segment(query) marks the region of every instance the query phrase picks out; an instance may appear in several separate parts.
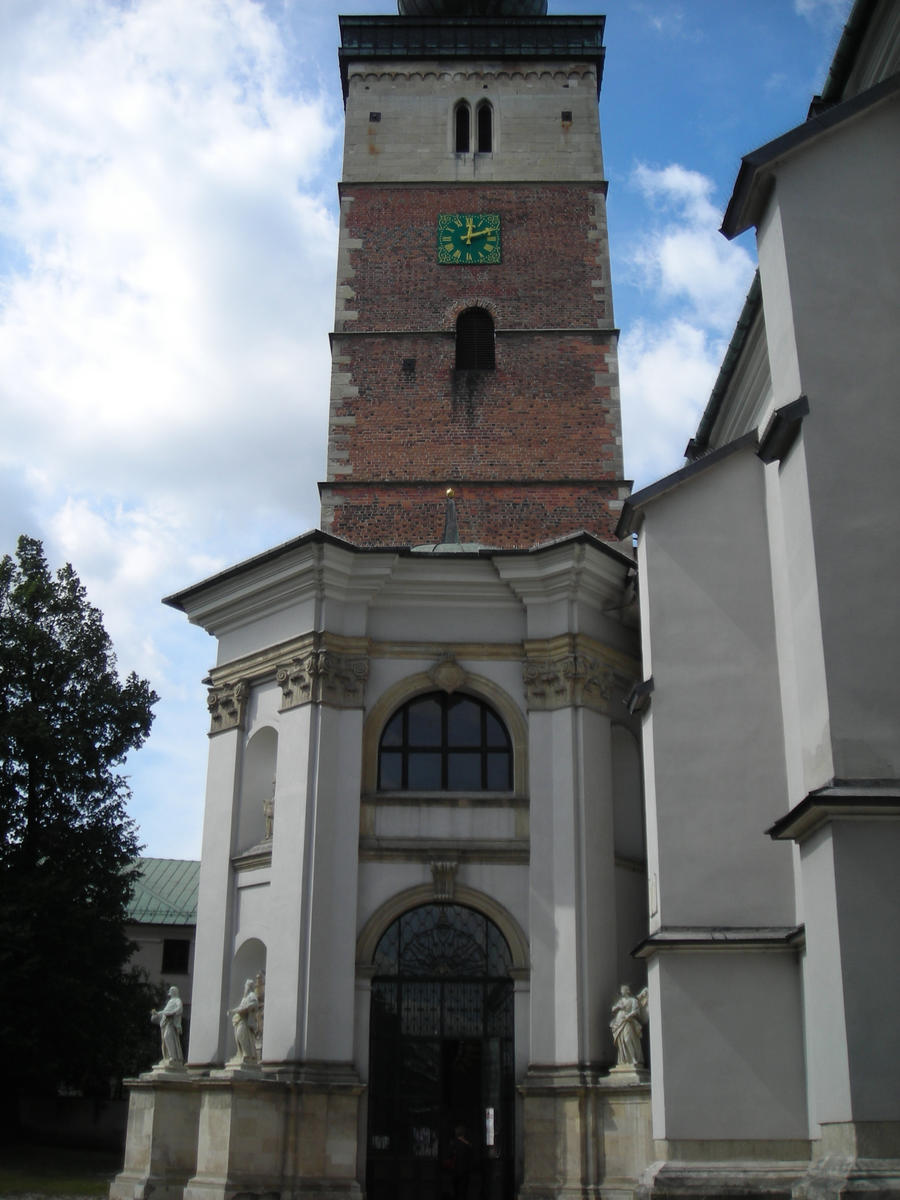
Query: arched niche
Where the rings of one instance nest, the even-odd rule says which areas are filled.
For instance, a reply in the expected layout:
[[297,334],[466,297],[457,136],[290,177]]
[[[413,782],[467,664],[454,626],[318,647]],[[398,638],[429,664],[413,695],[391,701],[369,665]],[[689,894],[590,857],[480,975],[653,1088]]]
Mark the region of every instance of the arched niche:
[[633,732],[621,724],[613,724],[611,731],[611,742],[613,777],[614,819],[614,836],[615,852],[619,857],[642,863],[646,857],[646,842],[644,820],[642,774],[640,748]]
[[[265,1012],[266,945],[263,941],[254,937],[248,937],[237,948],[232,961],[229,984],[228,1001],[229,1010],[236,1007],[244,994],[247,981],[251,981],[257,997],[256,1024],[255,1037],[258,1057],[262,1058],[262,1048]],[[234,1046],[230,1044],[226,1058],[233,1052]],[[231,1034],[229,1021],[229,1039]]]
[[238,822],[235,851],[239,853],[265,841],[274,808],[274,796],[278,742],[278,734],[274,728],[266,726],[253,733],[245,746],[242,764]]
[[436,690],[459,691],[487,701],[504,723],[511,739],[513,754],[513,792],[520,795],[526,794],[528,777],[528,729],[524,714],[504,689],[486,677],[465,671],[451,660],[444,660],[429,672],[418,673],[399,681],[381,695],[366,716],[363,734],[363,792],[372,795],[377,791],[379,745],[382,732],[390,717],[403,703],[424,693]]

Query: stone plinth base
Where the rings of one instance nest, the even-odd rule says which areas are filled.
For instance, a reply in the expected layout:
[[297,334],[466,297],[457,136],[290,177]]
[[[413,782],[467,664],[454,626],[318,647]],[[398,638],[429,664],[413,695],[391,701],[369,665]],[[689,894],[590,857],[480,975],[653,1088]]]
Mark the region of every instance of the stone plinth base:
[[900,1200],[900,1121],[822,1125],[822,1138],[811,1142],[800,1140],[654,1142],[655,1162],[643,1173],[637,1193],[638,1200],[698,1200],[760,1198],[767,1200],[841,1200],[856,1196],[870,1200]]
[[632,1200],[639,1174],[652,1158],[649,1083],[643,1080],[627,1082],[589,1067],[532,1067],[522,1085],[525,1158],[520,1200],[557,1200],[564,1197],[595,1197],[607,1200]]
[[900,1197],[900,1122],[848,1122],[821,1125],[821,1139],[812,1143],[813,1159],[806,1176],[795,1190],[793,1200],[835,1200],[839,1198],[859,1196],[871,1200],[885,1200],[889,1197]]
[[291,1196],[293,1200],[316,1200],[320,1197],[355,1197],[362,1194],[357,1180],[358,1104],[362,1086],[349,1066],[322,1064],[311,1068],[267,1070],[263,1079],[220,1072],[203,1083],[199,1117],[196,1172],[185,1188],[183,1200],[230,1200],[239,1195],[272,1193]]
[[792,1200],[794,1189],[807,1170],[809,1157],[809,1143],[805,1140],[768,1140],[655,1141],[653,1145],[657,1160],[644,1172],[637,1194],[639,1200],[710,1200],[717,1197],[732,1200],[755,1197],[771,1200]]
[[110,1186],[110,1200],[143,1200],[152,1196],[154,1200],[181,1200],[185,1184],[195,1169],[200,1096],[197,1084],[185,1069],[176,1071],[157,1070],[127,1083],[130,1090],[124,1167]]
[[192,1200],[231,1200],[244,1195],[288,1197],[292,1200],[355,1200],[362,1195],[357,1177],[358,1115],[361,1085],[351,1067],[340,1064],[316,1064],[312,1066],[221,1070],[176,1081],[149,1076],[132,1082],[125,1166],[110,1188],[110,1200]]

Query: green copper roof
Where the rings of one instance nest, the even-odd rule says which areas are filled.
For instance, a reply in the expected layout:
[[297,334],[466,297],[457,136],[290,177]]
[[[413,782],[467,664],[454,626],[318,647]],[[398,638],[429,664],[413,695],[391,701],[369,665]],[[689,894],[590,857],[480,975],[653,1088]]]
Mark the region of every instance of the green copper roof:
[[128,911],[129,921],[147,924],[184,925],[196,923],[198,884],[200,865],[199,861],[156,858],[140,858],[138,862],[139,873]]

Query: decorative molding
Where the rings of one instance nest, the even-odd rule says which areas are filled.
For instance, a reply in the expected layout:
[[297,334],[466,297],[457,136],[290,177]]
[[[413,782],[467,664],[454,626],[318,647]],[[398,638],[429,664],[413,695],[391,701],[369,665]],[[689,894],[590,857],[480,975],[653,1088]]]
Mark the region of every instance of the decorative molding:
[[622,716],[628,694],[636,679],[637,664],[627,658],[582,635],[564,635],[554,639],[525,643],[526,658],[523,664],[523,680],[528,708],[533,711],[549,711],[569,707],[587,707],[610,716]]
[[564,84],[574,81],[594,81],[597,72],[591,67],[574,67],[566,69],[530,69],[524,70],[503,67],[495,70],[485,69],[446,69],[424,66],[380,68],[366,66],[350,67],[347,72],[348,80],[370,84],[382,80],[389,80],[392,84],[403,83],[432,83],[437,81],[466,85],[480,85],[488,81],[515,81],[545,79]]
[[219,686],[213,686],[208,690],[207,701],[211,721],[209,733],[210,736],[233,729],[243,729],[246,705],[250,690],[248,682],[243,679]]
[[208,680],[214,687],[243,680],[252,685],[274,681],[279,667],[297,658],[302,658],[322,646],[335,654],[366,658],[369,654],[369,642],[366,638],[342,636],[325,631],[318,633],[310,632],[210,669]]
[[453,901],[455,891],[456,875],[459,865],[458,859],[440,861],[434,860],[430,863],[433,881],[433,897],[435,901]]
[[458,862],[474,862],[510,865],[528,865],[531,856],[528,838],[490,839],[450,839],[364,836],[359,838],[359,860],[370,862],[422,862],[432,866],[437,860],[445,864],[452,857]]

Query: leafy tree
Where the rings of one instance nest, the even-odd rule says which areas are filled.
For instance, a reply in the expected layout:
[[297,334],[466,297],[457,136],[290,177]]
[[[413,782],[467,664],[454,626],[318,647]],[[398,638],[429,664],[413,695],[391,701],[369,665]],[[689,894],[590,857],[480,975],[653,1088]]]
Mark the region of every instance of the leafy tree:
[[0,963],[7,1002],[0,1007],[0,1033],[7,1095],[66,1084],[88,1090],[101,1086],[129,1058],[138,1017],[147,1026],[146,989],[134,974],[122,973],[132,948],[122,929],[133,887],[133,864],[139,849],[135,825],[125,809],[130,794],[125,776],[115,770],[148,736],[156,694],[133,673],[122,683],[100,611],[89,603],[84,588],[70,564],[51,575],[39,540],[21,536],[15,556],[0,560],[0,926]]

